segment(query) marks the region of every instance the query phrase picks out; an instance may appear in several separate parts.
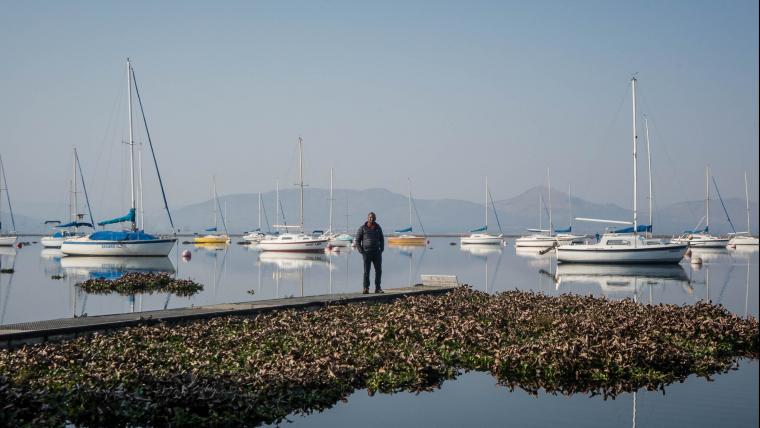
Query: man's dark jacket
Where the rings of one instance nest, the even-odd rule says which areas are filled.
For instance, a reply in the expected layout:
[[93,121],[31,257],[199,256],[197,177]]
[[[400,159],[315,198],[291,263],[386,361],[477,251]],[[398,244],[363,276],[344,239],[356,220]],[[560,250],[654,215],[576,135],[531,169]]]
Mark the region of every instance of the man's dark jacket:
[[383,252],[384,250],[384,237],[381,226],[376,222],[371,227],[365,222],[358,230],[355,237],[356,246],[360,253]]

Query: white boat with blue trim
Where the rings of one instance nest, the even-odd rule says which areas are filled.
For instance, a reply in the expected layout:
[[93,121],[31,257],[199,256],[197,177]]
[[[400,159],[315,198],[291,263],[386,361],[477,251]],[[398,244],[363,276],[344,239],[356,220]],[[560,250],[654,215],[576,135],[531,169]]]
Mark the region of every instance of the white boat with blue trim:
[[[486,176],[485,209],[485,222],[484,226],[471,230],[469,236],[461,237],[459,242],[463,245],[476,245],[480,244],[489,245],[500,245],[504,243],[504,238],[495,208],[493,204],[488,185],[488,179]],[[494,212],[500,232],[499,235],[488,233],[489,205],[489,201]]]
[[632,92],[633,144],[633,222],[577,218],[580,220],[629,225],[629,227],[612,231],[604,234],[598,242],[593,244],[575,244],[560,246],[556,248],[557,261],[563,263],[625,264],[675,264],[680,262],[688,249],[688,245],[684,244],[667,243],[657,239],[646,238],[645,234],[651,231],[651,225],[638,225],[637,149],[636,103],[636,76],[631,79]]
[[[167,256],[176,242],[176,237],[162,237],[149,234],[142,230],[142,210],[143,206],[142,197],[142,186],[136,189],[132,108],[132,99],[133,91],[132,86],[134,82],[134,92],[137,96],[141,112],[143,111],[134,71],[128,58],[127,60],[129,135],[128,143],[130,150],[131,199],[131,207],[128,213],[124,216],[97,223],[101,226],[126,223],[130,226],[128,230],[115,231],[101,230],[85,236],[64,241],[61,246],[61,251],[68,256]],[[146,121],[143,112],[143,120],[154,163],[163,198],[164,206],[167,212],[172,229],[175,230],[168,206],[161,178]],[[136,206],[138,199],[141,211],[138,219]],[[142,171],[141,155],[138,160],[138,170]]]
[[[299,231],[295,233],[285,233],[259,240],[258,249],[262,251],[301,252],[324,252],[328,244],[328,238],[309,235],[304,232],[304,187],[306,186],[303,181],[303,141],[299,136],[299,174],[300,200],[300,224],[296,226],[276,225],[275,226],[286,230],[289,228],[297,228]],[[277,205],[279,206],[279,195]]]

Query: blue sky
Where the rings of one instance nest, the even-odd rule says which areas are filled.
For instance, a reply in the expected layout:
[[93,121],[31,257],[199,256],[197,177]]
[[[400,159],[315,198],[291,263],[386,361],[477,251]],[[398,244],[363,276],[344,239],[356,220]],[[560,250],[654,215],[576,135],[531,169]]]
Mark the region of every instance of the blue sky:
[[[657,204],[703,198],[704,166],[710,164],[725,196],[743,196],[743,171],[748,170],[753,195],[758,189],[758,7],[756,1],[580,2],[333,2],[3,2],[0,18],[0,130],[0,152],[5,160],[15,203],[20,211],[48,210],[65,204],[72,145],[77,145],[98,211],[119,210],[128,203],[125,150],[126,120],[125,57],[133,60],[171,205],[182,205],[208,198],[212,174],[222,194],[267,191],[278,178],[284,187],[296,182],[296,137],[303,136],[306,149],[306,179],[312,186],[327,187],[330,167],[335,167],[336,186],[358,189],[378,186],[405,193],[409,176],[417,197],[480,200],[484,175],[488,175],[495,198],[507,198],[542,182],[549,166],[554,186],[565,191],[569,182],[577,196],[631,207],[630,74],[638,71],[640,112],[650,116]],[[146,204],[161,208],[151,171],[146,165]]]

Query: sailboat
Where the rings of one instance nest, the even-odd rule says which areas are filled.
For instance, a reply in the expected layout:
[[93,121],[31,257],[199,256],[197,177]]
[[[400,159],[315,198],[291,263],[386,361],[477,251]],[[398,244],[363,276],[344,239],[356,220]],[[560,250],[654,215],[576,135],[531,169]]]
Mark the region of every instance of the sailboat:
[[[80,227],[86,227],[93,228],[93,219],[83,175],[82,175],[76,148],[73,148],[73,171],[71,184],[70,207],[70,217],[68,223],[62,224],[58,221],[47,221],[44,223],[55,223],[55,227],[56,231],[50,235],[42,237],[40,241],[44,248],[60,248],[63,242],[68,239],[84,236],[79,230]],[[90,219],[90,222],[83,222],[84,214],[79,213],[77,192],[77,169],[79,170]]]
[[736,233],[734,237],[729,241],[729,245],[738,246],[757,246],[760,244],[760,240],[756,236],[752,236],[751,231],[751,225],[749,203],[748,183],[746,170],[744,174],[745,186],[746,209],[747,217],[747,232],[742,232]]
[[[212,178],[212,196],[211,200],[212,206],[212,211],[214,226],[210,228],[205,229],[204,232],[212,232],[201,236],[194,236],[194,244],[226,244],[231,241],[226,227],[226,223],[223,215],[218,215],[218,212],[221,212],[218,197],[215,178]],[[218,231],[218,218],[221,216],[223,228],[225,233],[223,234],[213,233]]]
[[[585,236],[571,234],[572,226],[559,230],[554,228],[552,216],[551,193],[551,184],[549,170],[547,168],[548,209],[548,216],[549,222],[548,229],[543,229],[540,225],[538,229],[528,229],[532,234],[520,237],[515,240],[515,246],[519,247],[548,248],[557,245],[563,245],[582,242]],[[543,207],[543,200],[539,193],[539,221],[541,222]]]
[[[485,224],[481,227],[470,231],[472,235],[460,238],[461,245],[465,245],[472,244],[470,245],[480,244],[499,245],[503,243],[503,233],[496,235],[488,233],[488,219],[489,203],[493,206],[490,200],[490,194],[488,184],[488,179],[486,176],[485,211]],[[494,214],[496,215],[495,207],[494,209]],[[500,233],[501,232],[501,228],[499,224]]]
[[634,75],[631,80],[632,94],[632,106],[633,176],[633,222],[577,218],[582,220],[616,224],[624,224],[630,226],[625,228],[606,232],[596,244],[574,244],[558,246],[556,250],[558,262],[569,263],[634,263],[638,264],[657,263],[676,264],[680,262],[689,247],[685,244],[665,243],[659,240],[646,238],[642,233],[651,230],[651,225],[638,225],[637,148],[636,107],[636,84],[637,80]]
[[[61,250],[65,255],[86,256],[167,256],[177,240],[173,237],[158,237],[147,233],[143,230],[144,222],[142,196],[142,189],[136,187],[134,152],[132,94],[132,86],[134,82],[134,91],[137,96],[158,179],[160,184],[165,208],[173,230],[174,226],[168,206],[161,177],[147,125],[134,72],[129,59],[127,59],[128,116],[129,126],[129,138],[128,142],[130,153],[130,185],[131,207],[128,213],[124,216],[97,223],[102,226],[112,224],[129,223],[129,229],[118,231],[98,231],[83,237],[68,239],[62,243]],[[138,152],[138,170],[142,170],[141,154]],[[140,214],[138,218],[137,208],[138,196],[140,203]],[[142,184],[142,176],[140,172],[140,184]]]
[[[409,218],[409,226],[401,229],[395,230],[396,235],[388,237],[388,241],[389,245],[402,246],[418,246],[425,245],[427,242],[426,236],[413,235],[412,216],[412,204],[411,183],[408,194]],[[424,234],[424,227],[423,232]]]
[[706,192],[705,203],[706,209],[705,220],[705,227],[702,229],[686,230],[682,236],[674,239],[673,242],[686,243],[691,247],[706,248],[722,248],[728,246],[729,238],[716,236],[710,234],[709,226],[710,212],[710,187],[709,183],[710,175],[710,170],[708,165],[705,174],[705,188]]
[[[329,198],[330,202],[329,211],[329,225],[328,230],[324,235],[328,240],[330,246],[335,247],[347,247],[351,245],[353,241],[353,236],[347,233],[338,233],[333,231],[333,205],[334,201],[333,194],[333,170],[331,167],[330,172],[330,193]],[[347,231],[348,229],[348,223],[347,225]]]
[[264,234],[261,230],[262,230],[261,217],[262,206],[262,202],[261,191],[258,194],[258,227],[253,231],[243,236],[243,241],[250,243],[257,243],[266,237]]
[[[303,140],[299,136],[299,174],[300,200],[300,225],[296,226],[300,231],[296,233],[285,233],[263,239],[259,243],[259,249],[262,251],[282,251],[305,252],[323,252],[327,246],[328,239],[323,237],[317,237],[306,234],[304,228],[304,189],[305,185],[303,181]],[[287,229],[294,226],[276,225],[276,227]]]
[[5,190],[6,201],[7,200],[12,229],[7,232],[3,232],[2,224],[2,220],[0,217],[0,246],[11,246],[15,244],[17,240],[17,236],[15,232],[15,221],[10,200],[6,175],[4,166],[2,161],[2,157],[0,155],[0,169],[2,181],[0,184],[0,207],[2,203],[2,194]]

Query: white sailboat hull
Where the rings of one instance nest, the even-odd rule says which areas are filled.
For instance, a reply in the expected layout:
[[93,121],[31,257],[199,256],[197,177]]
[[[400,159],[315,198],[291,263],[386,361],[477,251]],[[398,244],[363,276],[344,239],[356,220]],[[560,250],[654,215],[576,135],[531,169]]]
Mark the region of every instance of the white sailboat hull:
[[571,235],[562,236],[562,235],[549,236],[533,235],[519,238],[515,240],[515,247],[522,247],[547,248],[554,245],[555,243],[560,246],[580,242],[586,237],[581,236]]
[[595,245],[570,245],[557,248],[557,261],[564,263],[605,263],[620,264],[633,263],[637,264],[658,263],[675,264],[681,261],[688,247],[685,245],[666,245],[656,248],[651,248],[645,247],[625,249],[612,249],[590,248]]
[[724,238],[708,235],[694,235],[689,241],[689,246],[697,248],[722,248],[727,246],[729,242],[729,238]]
[[88,235],[84,237],[65,241],[61,244],[61,250],[65,255],[73,256],[167,256],[172,249],[176,241],[174,238],[126,241],[102,240],[90,240]]
[[329,242],[330,245],[336,247],[347,247],[351,246],[352,242],[353,241],[349,241],[337,239],[331,239]]
[[498,245],[502,244],[503,240],[503,235],[477,234],[473,234],[467,237],[462,237],[460,240],[463,245],[471,244],[474,245],[480,244],[491,245]]
[[60,248],[63,243],[66,239],[71,239],[71,237],[59,237],[45,236],[40,239],[41,244],[46,248]]
[[760,245],[760,240],[758,237],[748,236],[736,236],[729,241],[729,245],[737,245],[735,246],[743,245],[756,246]]
[[327,246],[328,240],[321,238],[313,238],[306,235],[284,234],[272,239],[265,239],[260,241],[258,246],[259,250],[264,251],[297,252],[323,252]]
[[560,246],[556,250],[558,262],[566,263],[643,264],[655,264],[659,263],[668,264],[680,263],[689,247],[684,244],[672,244],[662,243],[656,240],[648,240],[640,236],[611,234],[603,236],[599,243],[593,244],[580,244]]
[[0,246],[11,246],[15,244],[17,240],[17,236],[13,235],[7,235],[3,236],[0,236]]

